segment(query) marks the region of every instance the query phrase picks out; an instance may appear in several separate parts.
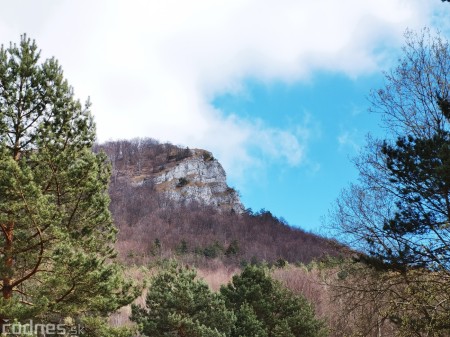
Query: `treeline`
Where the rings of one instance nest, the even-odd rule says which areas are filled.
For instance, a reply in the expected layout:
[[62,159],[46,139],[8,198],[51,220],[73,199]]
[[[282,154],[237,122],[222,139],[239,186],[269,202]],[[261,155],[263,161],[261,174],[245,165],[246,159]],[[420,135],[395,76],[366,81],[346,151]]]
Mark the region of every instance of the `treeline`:
[[171,165],[171,163],[190,157],[192,153],[189,148],[182,148],[169,143],[163,143],[151,138],[137,138],[139,139],[110,141],[100,145],[98,143],[93,150],[97,152],[102,151],[106,153],[112,164],[112,181],[116,182],[118,178],[125,175],[130,176],[137,176],[143,174],[147,175],[159,172]]

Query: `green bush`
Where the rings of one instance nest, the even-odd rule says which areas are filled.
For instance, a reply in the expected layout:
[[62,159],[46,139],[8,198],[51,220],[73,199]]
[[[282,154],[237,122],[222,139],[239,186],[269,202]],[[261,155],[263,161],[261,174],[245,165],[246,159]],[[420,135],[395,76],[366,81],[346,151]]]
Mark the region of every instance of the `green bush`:
[[208,152],[204,152],[202,156],[204,161],[213,161],[215,159],[212,154]]
[[275,267],[280,268],[280,269],[285,267],[289,264],[288,263],[285,259],[281,258],[279,258],[275,263]]
[[203,250],[203,255],[208,258],[215,258],[219,256],[223,251],[224,250],[223,247],[219,242],[215,241],[213,244],[206,246]]
[[176,187],[180,188],[188,184],[189,182],[189,180],[187,178],[183,177],[182,177],[178,179],[178,183],[177,183]]
[[184,240],[182,240],[179,245],[178,244],[175,248],[175,251],[177,255],[184,255],[188,253],[189,251],[188,245],[186,241]]
[[239,252],[239,245],[237,240],[233,240],[229,245],[225,251],[225,255],[228,257],[234,256],[238,254]]
[[204,247],[197,247],[193,250],[195,254],[204,256],[204,257],[213,259],[219,257],[224,251],[224,247],[217,241],[216,241],[212,244],[208,245]]

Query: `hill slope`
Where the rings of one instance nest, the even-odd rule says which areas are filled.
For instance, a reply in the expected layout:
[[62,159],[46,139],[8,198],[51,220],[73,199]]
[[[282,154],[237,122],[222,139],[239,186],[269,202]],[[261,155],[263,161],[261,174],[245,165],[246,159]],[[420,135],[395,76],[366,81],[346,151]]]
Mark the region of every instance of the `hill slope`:
[[113,170],[110,190],[111,200],[111,209],[116,224],[120,230],[118,246],[122,259],[145,264],[153,259],[177,256],[187,262],[199,265],[212,264],[218,262],[235,265],[253,261],[266,261],[270,263],[283,261],[307,263],[324,255],[334,255],[339,254],[340,245],[321,237],[290,226],[265,210],[254,213],[250,210],[245,210],[239,199],[238,193],[226,184],[226,175],[220,163],[208,152],[204,150],[182,148],[169,144],[163,144],[151,139],[141,140],[109,142],[98,147],[105,151],[111,160]]

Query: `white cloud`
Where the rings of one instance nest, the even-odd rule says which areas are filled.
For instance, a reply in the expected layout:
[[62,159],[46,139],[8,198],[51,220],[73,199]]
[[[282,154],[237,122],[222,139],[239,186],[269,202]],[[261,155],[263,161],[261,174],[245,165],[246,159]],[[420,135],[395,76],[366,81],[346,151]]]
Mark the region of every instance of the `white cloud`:
[[277,129],[259,122],[242,120],[236,116],[226,116],[211,105],[211,98],[220,93],[240,90],[244,79],[249,77],[266,82],[274,80],[289,82],[305,79],[315,70],[331,70],[355,76],[377,70],[384,57],[380,44],[385,47],[396,46],[402,41],[402,34],[406,27],[421,27],[429,22],[434,5],[424,0],[319,0],[315,1],[303,0],[232,0],[224,1],[202,0],[180,1],[173,0],[95,1],[28,1],[3,3],[0,25],[0,41],[18,41],[19,34],[26,32],[36,39],[45,56],[54,55],[60,60],[70,82],[80,97],[91,96],[100,140],[148,136],[181,144],[211,149],[224,163],[229,172],[236,175],[258,162],[250,151],[256,147],[265,156],[284,159],[288,165],[297,165],[305,160],[306,146],[304,137],[294,130]]
[[339,146],[339,150],[343,150],[345,148],[350,148],[354,153],[358,153],[360,151],[361,147],[361,140],[362,138],[357,129],[352,129],[351,131],[347,130],[342,132],[341,133],[337,138]]

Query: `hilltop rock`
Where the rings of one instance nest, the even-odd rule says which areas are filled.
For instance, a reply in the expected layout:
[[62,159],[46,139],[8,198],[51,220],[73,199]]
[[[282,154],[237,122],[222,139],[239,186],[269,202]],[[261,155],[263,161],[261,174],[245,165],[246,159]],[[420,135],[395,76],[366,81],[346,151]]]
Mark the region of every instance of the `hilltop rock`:
[[222,166],[213,156],[210,152],[200,149],[181,148],[170,144],[162,144],[156,143],[140,145],[139,143],[125,142],[109,142],[102,147],[111,160],[113,168],[113,182],[126,180],[136,187],[145,184],[153,184],[157,192],[161,193],[173,201],[186,203],[195,202],[215,207],[220,210],[227,211],[232,211],[238,214],[243,213],[245,209],[240,200],[238,192],[227,185],[225,172]]
[[162,170],[150,178],[145,179],[147,181],[150,179],[155,184],[156,190],[163,193],[172,200],[180,202],[188,202],[193,201],[216,207],[223,209],[232,210],[237,213],[241,214],[244,210],[238,194],[234,189],[229,187],[226,182],[226,174],[220,163],[212,156],[210,152],[196,149],[191,151],[191,156],[176,162],[174,166]]

